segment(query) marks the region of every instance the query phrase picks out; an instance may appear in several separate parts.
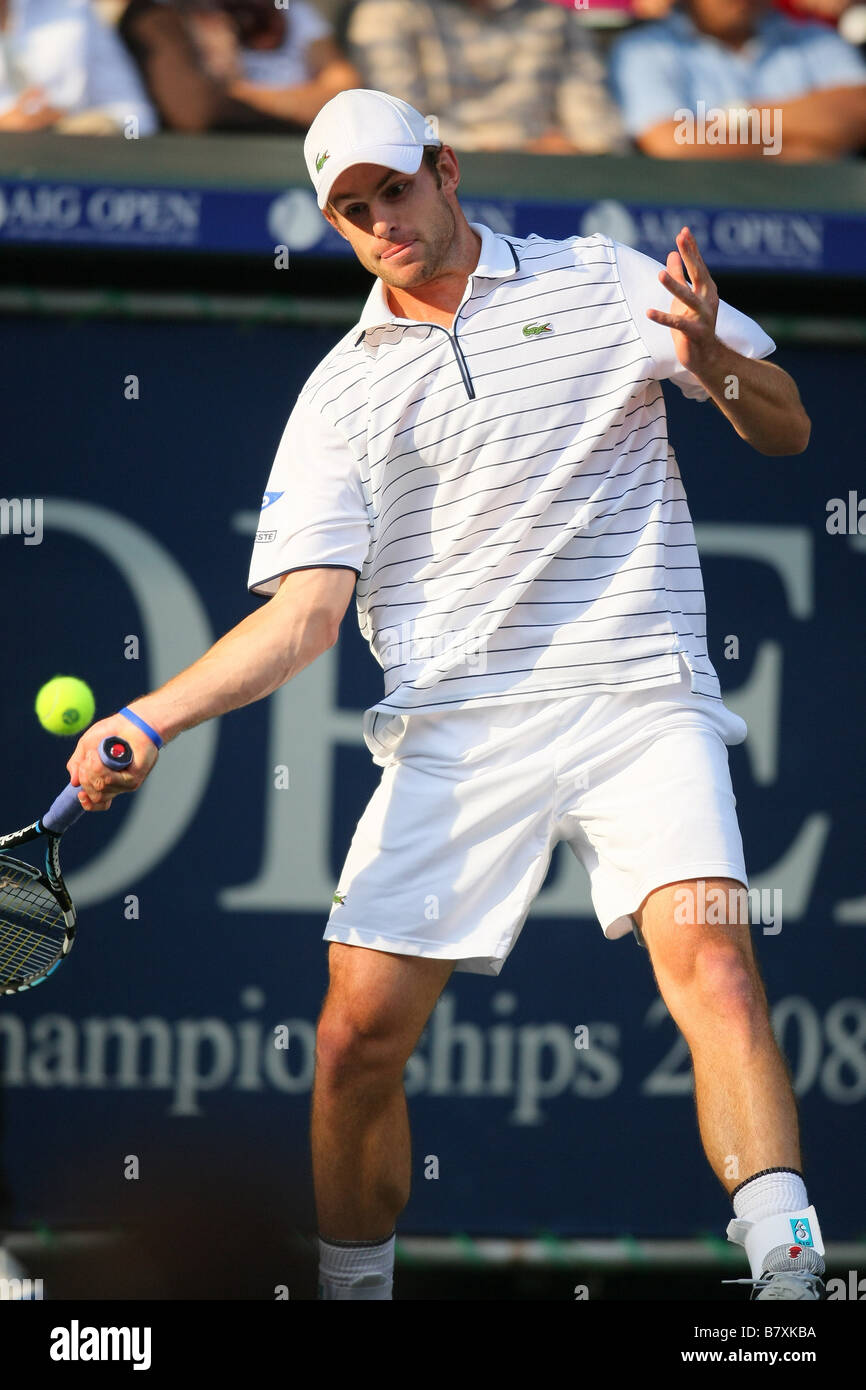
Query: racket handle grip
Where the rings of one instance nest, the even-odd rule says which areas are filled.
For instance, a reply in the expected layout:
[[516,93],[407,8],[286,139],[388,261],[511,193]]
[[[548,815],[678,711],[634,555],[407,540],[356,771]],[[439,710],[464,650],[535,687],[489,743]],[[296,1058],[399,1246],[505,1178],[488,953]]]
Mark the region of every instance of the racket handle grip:
[[[42,826],[46,829],[60,835],[79,819],[85,812],[78,798],[80,787],[73,786],[71,782],[54,801],[42,819]],[[132,749],[126,741],[118,737],[109,736],[103,740],[99,747],[99,756],[104,765],[114,770],[121,770],[129,766],[133,759]]]

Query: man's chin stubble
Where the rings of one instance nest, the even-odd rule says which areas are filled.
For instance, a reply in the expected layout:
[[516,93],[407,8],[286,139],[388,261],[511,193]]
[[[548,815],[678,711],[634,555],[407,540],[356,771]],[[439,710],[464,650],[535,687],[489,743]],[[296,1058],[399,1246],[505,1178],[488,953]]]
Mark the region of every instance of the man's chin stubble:
[[380,262],[379,276],[385,283],[394,288],[409,290],[425,283],[431,278],[426,262],[421,263],[421,266],[412,266],[412,275],[407,278],[402,278],[398,275],[393,275],[389,273],[386,262]]

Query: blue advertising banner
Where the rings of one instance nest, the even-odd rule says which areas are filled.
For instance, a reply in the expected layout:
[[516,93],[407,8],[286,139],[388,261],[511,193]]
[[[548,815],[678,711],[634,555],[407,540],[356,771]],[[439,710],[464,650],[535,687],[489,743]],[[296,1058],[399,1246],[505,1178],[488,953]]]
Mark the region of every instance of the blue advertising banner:
[[[78,825],[65,840],[64,861],[81,917],[77,945],[55,978],[30,993],[0,1001],[0,1166],[12,1221],[124,1221],[138,1187],[224,1170],[238,1187],[309,1213],[308,1113],[316,1019],[326,985],[325,919],[354,826],[380,776],[361,738],[361,711],[380,696],[380,673],[361,642],[350,607],[338,645],[266,701],[189,732],[168,747],[142,791]],[[6,410],[0,552],[4,616],[0,830],[39,815],[62,786],[72,742],[43,732],[32,709],[37,689],[54,674],[76,674],[94,687],[99,718],[172,676],[257,604],[244,589],[261,494],[284,422],[303,380],[340,334],[335,328],[10,319],[1,320]],[[830,1239],[852,1239],[866,1232],[860,1154],[866,1089],[866,873],[863,854],[866,676],[863,637],[866,505],[858,496],[863,354],[823,348],[780,350],[776,359],[795,376],[813,420],[812,444],[796,459],[763,457],[742,443],[716,411],[665,387],[673,439],[696,525],[707,590],[709,647],[728,705],[748,721],[749,738],[729,754],[752,884],[777,910],[752,927],[773,1014],[800,1100],[809,1191]],[[584,873],[561,845],[521,937],[499,978],[454,977],[406,1070],[414,1137],[413,1191],[403,1231],[724,1236],[730,1206],[700,1152],[687,1051],[656,993],[647,956],[632,938],[606,942],[593,914]],[[140,1182],[129,1181],[129,1156],[139,1158]]]
[[[298,256],[350,257],[352,249],[322,217],[309,187],[273,190],[143,186],[7,179],[0,181],[0,243],[182,250],[273,255],[279,246]],[[555,238],[601,231],[663,262],[683,224],[692,227],[710,268],[852,275],[866,274],[866,214],[805,210],[793,204],[790,208],[710,207],[686,198],[668,205],[613,199],[589,200],[578,195],[567,201],[468,197],[460,200],[469,219],[484,222],[499,231],[522,237],[533,233]]]

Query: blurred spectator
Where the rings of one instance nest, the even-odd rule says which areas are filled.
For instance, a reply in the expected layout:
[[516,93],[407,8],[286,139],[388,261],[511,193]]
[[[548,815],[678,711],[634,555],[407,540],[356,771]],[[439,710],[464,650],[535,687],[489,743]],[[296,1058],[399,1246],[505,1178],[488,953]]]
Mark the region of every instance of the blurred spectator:
[[0,0],[0,131],[30,131],[50,129],[68,133],[147,135],[156,130],[156,117],[133,65],[117,35],[99,19],[87,0]]
[[289,9],[275,7],[274,0],[216,0],[211,4],[194,5],[191,15],[195,34],[205,53],[205,60],[215,74],[227,80],[230,94],[271,116],[296,121],[306,129],[327,100],[343,90],[361,85],[359,73],[337,47],[330,26],[306,0],[292,0]]
[[[589,22],[598,22],[599,12],[602,16],[620,14],[626,23],[629,19],[650,20],[664,18],[673,7],[677,0],[590,0],[575,7],[584,9]],[[854,4],[856,0],[773,0],[774,7],[796,19],[814,19],[837,27],[841,16]],[[559,4],[571,8],[575,6],[575,0],[548,0],[549,3]]]
[[136,60],[165,126],[174,130],[198,132],[209,130],[302,134],[325,101],[344,88],[359,85],[359,76],[334,44],[328,24],[303,0],[293,0],[288,12],[266,1],[178,4],[154,0],[131,0],[119,23],[120,32]]
[[118,31],[135,60],[164,127],[183,132],[227,131],[261,133],[302,134],[306,128],[298,123],[268,117],[258,110],[229,96],[227,81],[214,75],[207,65],[199,45],[195,42],[185,13],[176,5],[160,0],[130,0],[118,23]]
[[[866,144],[866,64],[857,51],[822,24],[795,22],[767,8],[764,0],[689,0],[665,19],[625,34],[613,45],[610,75],[630,133],[644,153],[665,158],[756,158],[768,152],[790,162],[836,158],[858,151]],[[759,109],[764,125],[759,139],[755,135],[755,122],[746,122],[735,113]]]
[[439,138],[459,150],[527,150],[549,153],[592,153],[622,152],[627,148],[621,117],[605,85],[605,72],[593,39],[578,13],[538,0],[360,0],[348,19],[347,46],[366,86],[391,93],[437,119]]
[[636,19],[650,20],[664,18],[672,8],[676,0],[626,0]]
[[581,9],[590,23],[597,20],[599,12],[605,13],[620,12],[623,17],[622,23],[632,19],[647,20],[660,18],[667,14],[676,0],[585,0],[581,5],[572,0],[548,0],[548,3],[558,4],[570,9]]

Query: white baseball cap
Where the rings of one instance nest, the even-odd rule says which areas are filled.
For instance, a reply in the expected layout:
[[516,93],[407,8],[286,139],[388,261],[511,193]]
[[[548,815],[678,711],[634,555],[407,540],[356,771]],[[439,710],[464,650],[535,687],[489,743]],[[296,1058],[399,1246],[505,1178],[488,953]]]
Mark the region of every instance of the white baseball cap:
[[328,202],[331,188],[341,174],[355,164],[376,164],[408,174],[415,174],[422,163],[424,145],[441,146],[434,117],[425,117],[407,102],[380,91],[360,88],[343,91],[327,102],[317,114],[304,140],[304,156],[320,210]]

